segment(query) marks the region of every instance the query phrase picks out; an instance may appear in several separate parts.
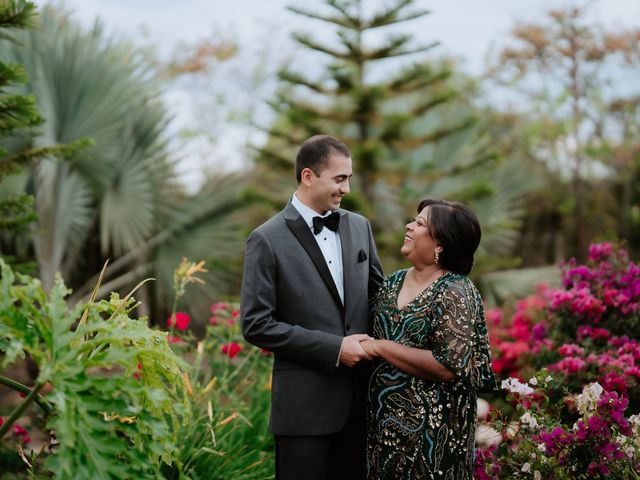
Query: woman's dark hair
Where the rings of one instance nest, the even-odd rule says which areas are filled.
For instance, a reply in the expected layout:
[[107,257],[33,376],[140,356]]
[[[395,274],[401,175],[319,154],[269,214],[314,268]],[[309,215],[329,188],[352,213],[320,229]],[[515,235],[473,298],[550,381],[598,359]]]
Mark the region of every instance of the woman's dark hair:
[[320,176],[321,172],[327,167],[330,156],[335,152],[350,158],[350,153],[347,146],[339,140],[329,135],[316,135],[306,140],[300,148],[296,157],[296,177],[298,184],[301,182],[301,173],[303,169],[310,168],[316,176]]
[[481,230],[477,217],[470,208],[461,203],[435,199],[423,199],[418,206],[418,214],[426,207],[429,207],[428,226],[431,235],[438,243],[442,247],[442,251],[439,255],[439,264],[445,269],[460,274],[466,275],[471,271],[474,261],[474,254],[480,242]]

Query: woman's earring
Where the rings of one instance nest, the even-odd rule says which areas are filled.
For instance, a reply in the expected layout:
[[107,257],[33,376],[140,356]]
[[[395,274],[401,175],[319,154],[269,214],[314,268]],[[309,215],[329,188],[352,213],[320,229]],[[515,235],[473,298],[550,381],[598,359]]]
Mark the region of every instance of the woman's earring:
[[440,254],[439,250],[435,249],[437,250],[434,250],[435,254],[434,263],[437,264],[439,263],[439,252]]

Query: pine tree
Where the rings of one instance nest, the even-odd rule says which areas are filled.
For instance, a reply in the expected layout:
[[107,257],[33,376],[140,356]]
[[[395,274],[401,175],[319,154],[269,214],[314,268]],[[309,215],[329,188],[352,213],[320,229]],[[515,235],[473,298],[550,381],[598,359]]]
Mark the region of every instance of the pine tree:
[[[0,232],[21,231],[30,223],[36,219],[33,196],[17,192],[9,185],[2,185],[2,180],[8,176],[17,172],[23,167],[45,157],[69,156],[88,145],[89,141],[81,140],[65,145],[40,146],[34,147],[31,138],[36,127],[45,121],[37,111],[35,96],[31,93],[24,93],[27,76],[24,66],[17,62],[8,62],[0,60],[0,188],[0,205]],[[7,0],[0,2],[0,38],[8,42],[16,42],[10,32],[27,29],[33,26],[37,8],[34,3],[23,0]]]
[[[5,145],[18,142],[20,133],[39,124],[42,120],[36,109],[34,96],[16,93],[16,87],[26,82],[26,76],[24,66],[16,63],[7,63],[0,60],[0,137],[3,141],[0,145],[0,180],[10,174],[15,172],[21,167],[37,157],[39,153],[28,149],[21,149],[12,154]],[[0,197],[0,229],[19,229],[34,219],[33,206],[33,198],[27,195],[19,194]],[[11,39],[7,32],[13,29],[23,29],[31,26],[35,13],[35,7],[34,3],[18,0],[0,2],[0,36]]]
[[[380,183],[395,182],[394,188],[399,188],[406,179],[407,168],[415,151],[426,144],[432,144],[456,132],[467,129],[473,122],[470,116],[457,117],[441,123],[423,121],[432,113],[455,100],[458,94],[451,81],[453,71],[448,62],[429,62],[421,54],[429,52],[436,44],[414,46],[411,34],[390,32],[376,43],[366,40],[382,31],[422,17],[429,12],[412,8],[413,0],[396,0],[376,13],[365,15],[365,0],[325,0],[328,13],[317,13],[305,9],[290,7],[291,12],[331,25],[335,30],[338,40],[336,45],[315,39],[307,33],[295,33],[293,39],[306,48],[322,54],[330,59],[317,79],[289,67],[278,74],[283,85],[273,106],[279,118],[269,130],[270,142],[259,153],[258,162],[264,164],[274,177],[292,177],[292,163],[297,147],[312,134],[326,133],[336,135],[351,148],[356,187],[349,196],[349,206],[373,216],[374,223],[381,218],[376,211],[376,205],[384,200],[376,193],[385,190]],[[268,179],[269,172],[262,175],[262,184]],[[397,57],[405,57],[413,63],[402,62]]]

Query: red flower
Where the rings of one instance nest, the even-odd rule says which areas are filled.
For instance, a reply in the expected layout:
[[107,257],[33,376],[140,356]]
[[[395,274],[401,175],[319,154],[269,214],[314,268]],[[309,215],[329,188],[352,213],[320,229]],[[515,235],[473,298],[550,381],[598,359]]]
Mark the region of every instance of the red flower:
[[[182,331],[187,329],[191,321],[190,317],[187,313],[183,312],[176,312],[175,317],[175,328]],[[167,326],[170,327],[172,326],[172,317],[167,318]]]
[[[140,372],[137,371],[133,373],[133,377],[137,379],[141,378],[140,377]],[[142,370],[142,366],[140,362],[138,362],[137,365],[137,370]]]
[[229,356],[229,358],[234,358],[242,349],[242,347],[236,342],[232,342],[222,346],[221,351],[223,353]]
[[181,338],[169,335],[168,338],[169,343],[173,343],[174,344],[183,342]]

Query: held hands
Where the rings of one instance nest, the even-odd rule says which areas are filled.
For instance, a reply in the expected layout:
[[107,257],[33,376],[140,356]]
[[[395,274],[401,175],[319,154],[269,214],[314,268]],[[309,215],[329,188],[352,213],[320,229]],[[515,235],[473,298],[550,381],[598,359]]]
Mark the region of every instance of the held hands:
[[381,356],[378,350],[380,340],[376,340],[371,338],[360,343],[361,346],[367,355],[373,358]]
[[373,357],[366,352],[362,345],[364,343],[368,341],[372,341],[372,338],[365,334],[355,334],[343,338],[340,354],[340,364],[346,365],[348,367],[352,367],[363,360],[372,360]]

